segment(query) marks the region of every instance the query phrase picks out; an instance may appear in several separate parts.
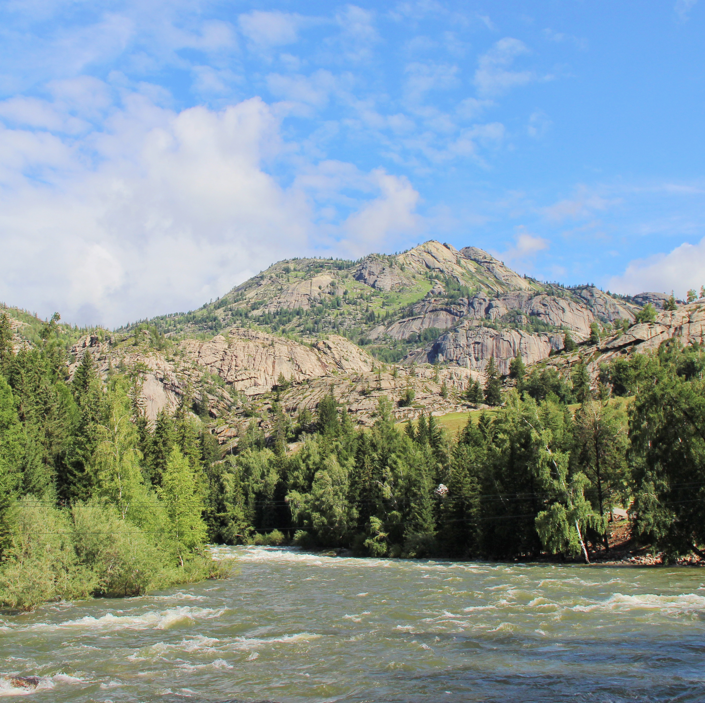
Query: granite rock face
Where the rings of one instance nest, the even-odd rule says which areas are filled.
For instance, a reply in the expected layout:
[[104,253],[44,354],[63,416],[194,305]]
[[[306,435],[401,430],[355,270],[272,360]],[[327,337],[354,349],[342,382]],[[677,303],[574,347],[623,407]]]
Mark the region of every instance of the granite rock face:
[[504,263],[496,259],[486,252],[476,247],[466,247],[460,250],[460,255],[466,259],[473,262],[486,270],[493,276],[501,281],[510,289],[526,290],[531,288],[531,284],[526,280],[507,267]]
[[572,364],[576,363],[580,357],[586,362],[593,384],[593,388],[597,386],[601,366],[608,364],[619,357],[628,357],[636,353],[647,353],[656,351],[663,341],[676,338],[685,346],[694,343],[705,344],[705,300],[694,303],[687,304],[672,312],[664,311],[658,314],[653,323],[641,323],[633,325],[624,333],[613,335],[602,340],[599,344],[582,346],[570,354],[562,354],[546,362],[564,373],[568,373]]
[[664,293],[652,292],[646,292],[633,296],[633,300],[638,304],[643,306],[650,302],[657,310],[665,308],[665,304],[670,297]]
[[255,395],[270,391],[281,375],[289,381],[298,383],[308,379],[341,373],[370,371],[373,364],[373,359],[343,337],[332,336],[309,347],[287,339],[252,330],[232,329],[227,339],[220,335],[207,342],[188,340],[183,343],[184,352],[195,364],[220,377],[229,386],[248,395]]
[[605,340],[599,348],[605,350],[618,350],[628,348],[634,348],[642,352],[657,349],[662,342],[668,339],[677,338],[685,345],[705,342],[705,302],[700,302],[685,305],[674,311],[664,311],[658,314],[653,323],[641,323],[634,325],[624,334]]
[[586,286],[573,291],[588,304],[593,312],[600,320],[612,323],[617,320],[627,320],[632,323],[635,318],[635,308],[606,294],[599,289],[593,286]]
[[429,351],[422,352],[413,358],[418,362],[437,363],[451,363],[478,372],[484,372],[492,356],[501,374],[508,374],[510,361],[520,353],[526,365],[531,364],[546,358],[551,352],[560,350],[563,345],[563,336],[558,334],[531,334],[521,330],[511,329],[497,330],[487,327],[463,323],[458,327],[443,335],[434,343]]
[[403,274],[398,266],[375,255],[367,256],[354,273],[354,279],[363,283],[375,289],[383,291],[389,291],[400,288],[410,284],[410,282]]

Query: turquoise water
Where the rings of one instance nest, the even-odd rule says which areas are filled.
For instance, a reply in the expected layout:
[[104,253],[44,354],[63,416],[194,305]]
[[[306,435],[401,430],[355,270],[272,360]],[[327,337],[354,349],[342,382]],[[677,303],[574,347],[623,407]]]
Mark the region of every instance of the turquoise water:
[[55,604],[21,616],[0,615],[0,665],[4,674],[41,676],[38,690],[23,693],[0,682],[0,696],[23,695],[37,701],[72,702],[273,700],[278,702],[337,701],[705,701],[705,570],[691,569],[394,561],[321,557],[283,548],[217,548],[219,558],[236,560],[233,577],[134,599]]

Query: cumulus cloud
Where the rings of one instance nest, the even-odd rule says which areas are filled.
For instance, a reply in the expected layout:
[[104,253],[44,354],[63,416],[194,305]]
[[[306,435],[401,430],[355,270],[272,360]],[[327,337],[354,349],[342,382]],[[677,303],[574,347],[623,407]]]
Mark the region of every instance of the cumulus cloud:
[[535,256],[536,254],[549,248],[549,240],[531,234],[521,225],[517,230],[514,246],[502,252],[501,256],[504,261],[514,265],[521,264],[525,264]]
[[[177,112],[157,106],[144,96],[131,95],[113,113],[102,131],[94,131],[78,147],[71,139],[26,128],[0,129],[0,180],[5,185],[0,192],[0,301],[23,305],[45,316],[58,309],[69,322],[115,325],[165,312],[191,309],[222,293],[278,259],[313,251],[316,246],[345,251],[382,247],[387,239],[417,227],[416,204],[419,196],[408,181],[378,170],[365,173],[353,167],[340,168],[328,197],[345,194],[344,207],[323,226],[319,222],[322,201],[313,184],[298,180],[284,187],[275,176],[276,165],[290,157],[291,148],[283,141],[275,111],[258,97],[215,111],[200,106]],[[296,164],[315,176],[319,164]]]
[[667,293],[674,292],[677,297],[685,299],[687,290],[693,288],[699,291],[701,286],[705,285],[705,237],[697,244],[684,243],[666,254],[662,253],[645,259],[637,259],[629,263],[624,273],[610,279],[608,285],[609,289],[622,294],[634,294],[651,291]]
[[526,70],[520,71],[512,69],[512,65],[517,57],[530,53],[528,47],[520,40],[508,37],[500,40],[486,53],[479,58],[478,67],[475,73],[474,82],[481,97],[492,97],[507,93],[510,89],[538,80],[535,72]]

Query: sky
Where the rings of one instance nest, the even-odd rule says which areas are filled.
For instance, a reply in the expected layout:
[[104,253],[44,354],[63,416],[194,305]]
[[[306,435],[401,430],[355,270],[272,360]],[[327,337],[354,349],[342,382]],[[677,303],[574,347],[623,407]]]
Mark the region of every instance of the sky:
[[338,2],[248,2],[208,0],[1,0],[0,5],[0,301],[75,324],[117,326],[156,315],[198,308],[280,259],[298,256],[336,256],[356,259],[373,252],[394,253],[430,239],[486,249],[522,274],[567,284],[593,283],[614,293],[673,292],[681,298],[705,281],[705,0],[545,0]]

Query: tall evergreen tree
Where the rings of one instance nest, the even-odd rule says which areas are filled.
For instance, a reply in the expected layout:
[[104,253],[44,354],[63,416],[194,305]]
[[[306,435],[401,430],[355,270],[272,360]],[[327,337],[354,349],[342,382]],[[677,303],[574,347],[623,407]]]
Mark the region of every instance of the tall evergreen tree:
[[484,390],[484,397],[486,404],[493,406],[497,406],[501,404],[502,400],[501,395],[501,382],[497,368],[495,363],[494,356],[491,356],[485,371],[486,378]]
[[590,399],[590,376],[586,365],[581,357],[571,372],[574,398],[580,403],[584,403]]
[[5,373],[14,354],[13,347],[13,335],[9,316],[5,311],[0,318],[0,375]]
[[514,359],[510,362],[509,373],[510,378],[515,379],[519,383],[521,382],[526,372],[526,368],[522,357],[520,352],[518,352]]

